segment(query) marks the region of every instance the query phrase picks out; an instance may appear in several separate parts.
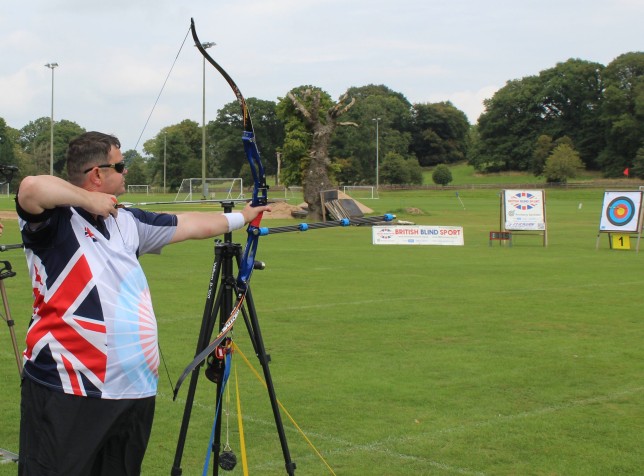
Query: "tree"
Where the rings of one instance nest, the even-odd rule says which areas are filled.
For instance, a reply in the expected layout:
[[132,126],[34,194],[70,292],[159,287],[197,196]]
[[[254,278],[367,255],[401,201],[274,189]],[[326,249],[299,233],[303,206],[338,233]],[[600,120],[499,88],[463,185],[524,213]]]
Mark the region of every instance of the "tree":
[[148,180],[152,183],[159,185],[163,184],[164,153],[166,160],[166,187],[170,189],[177,189],[184,178],[196,178],[201,177],[201,152],[202,144],[201,127],[194,121],[186,119],[179,123],[165,128],[158,133],[156,137],[145,142],[143,148],[145,153],[152,156],[148,161]]
[[492,98],[484,100],[485,110],[478,120],[478,139],[473,145],[473,149],[468,161],[473,166],[480,172],[496,172],[508,170],[528,170],[531,162],[533,147],[537,137],[541,134],[542,112],[541,106],[537,100],[541,87],[538,77],[531,76],[518,80],[508,81],[505,86],[496,92]]
[[466,156],[469,123],[465,114],[449,102],[414,104],[412,111],[414,120],[411,150],[417,157],[421,166],[429,166],[444,163],[452,163],[464,160]]
[[404,95],[385,86],[372,84],[365,86],[348,88],[347,94],[356,100],[355,105],[344,115],[344,120],[355,123],[359,127],[344,127],[336,129],[331,143],[330,152],[334,166],[335,178],[339,183],[355,185],[360,184],[374,184],[376,180],[376,153],[383,159],[390,151],[406,157],[410,156],[412,125],[411,105]]
[[16,159],[14,151],[14,144],[12,134],[10,134],[9,128],[3,118],[0,118],[0,165],[16,165]]
[[329,107],[324,107],[330,97],[318,89],[307,88],[291,90],[286,96],[301,119],[307,131],[310,135],[310,144],[302,176],[302,180],[304,191],[304,199],[308,205],[309,215],[313,220],[322,220],[324,211],[321,205],[320,192],[333,188],[330,176],[331,161],[329,155],[329,147],[333,133],[338,126],[357,125],[350,122],[340,122],[339,118],[353,106],[355,99],[350,99],[346,93]]
[[599,157],[599,161],[606,176],[619,176],[625,167],[632,165],[638,151],[644,144],[644,52],[627,53],[618,57],[609,64],[604,71],[605,85],[604,99],[601,111],[601,123],[605,130],[606,146]]
[[444,186],[449,184],[453,179],[451,171],[447,165],[443,164],[439,164],[434,170],[432,174],[432,179],[434,183],[440,185]]
[[401,185],[422,184],[422,169],[414,157],[410,157],[406,158],[402,155],[395,152],[388,152],[385,156],[380,169],[380,182],[387,184],[397,184]]
[[574,150],[570,145],[564,143],[555,148],[546,161],[544,169],[544,174],[548,182],[566,183],[568,179],[576,177],[580,171],[584,169],[584,165],[580,158],[579,153]]
[[148,179],[147,177],[145,160],[141,156],[136,150],[131,149],[124,152],[123,153],[124,160],[126,164],[127,170],[126,180],[128,184],[135,185],[144,185],[148,184]]
[[532,163],[531,170],[535,176],[542,176],[546,161],[553,148],[553,142],[552,137],[546,134],[542,134],[537,139],[532,156]]
[[479,119],[479,140],[469,162],[480,171],[521,170],[534,169],[533,155],[538,136],[547,135],[553,138],[568,136],[572,138],[585,164],[592,169],[598,167],[596,158],[604,146],[604,130],[599,119],[603,87],[602,77],[603,65],[575,59],[571,59],[542,72],[538,75],[510,81],[490,99],[484,102],[486,109]]
[[[208,175],[212,177],[241,177],[241,170],[247,161],[242,149],[242,139],[243,119],[239,103],[235,101],[225,105],[218,112],[216,120],[208,123],[207,128],[207,163]],[[275,174],[277,170],[277,150],[284,140],[284,125],[277,115],[275,102],[249,98],[246,103],[252,118],[255,135],[263,164],[267,174]]]
[[540,103],[543,113],[543,121],[540,132],[555,138],[566,136],[571,138],[582,160],[588,168],[597,169],[597,157],[605,146],[604,129],[599,119],[599,114],[604,86],[602,75],[605,67],[598,63],[586,61],[579,59],[570,59],[565,62],[559,63],[554,67],[543,71],[539,74],[539,80],[542,88],[535,100]]
[[[35,174],[48,174],[50,169],[50,159],[51,139],[50,118],[43,117],[29,123],[20,130],[19,142],[24,151],[29,155],[32,164],[30,173]],[[74,138],[85,132],[85,129],[74,122],[64,119],[54,124],[54,160],[53,164],[54,174],[66,178],[66,153],[69,142]]]
[[644,146],[640,147],[637,153],[633,162],[633,165],[630,170],[631,175],[640,179],[644,179]]

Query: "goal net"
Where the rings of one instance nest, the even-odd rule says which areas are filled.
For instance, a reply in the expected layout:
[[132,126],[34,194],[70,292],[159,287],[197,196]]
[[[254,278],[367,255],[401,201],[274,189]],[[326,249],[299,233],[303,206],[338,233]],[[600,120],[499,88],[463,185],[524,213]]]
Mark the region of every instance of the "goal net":
[[232,199],[244,199],[243,186],[243,182],[242,178],[206,178],[205,181],[201,178],[185,178],[182,181],[178,191],[175,197],[175,201],[190,201],[202,199],[219,199],[223,200]]
[[348,195],[352,198],[357,199],[377,199],[379,198],[377,189],[373,186],[343,186],[343,192]]
[[129,185],[128,183],[127,189],[128,193],[136,193],[141,194],[146,193],[144,194],[149,195],[149,185]]

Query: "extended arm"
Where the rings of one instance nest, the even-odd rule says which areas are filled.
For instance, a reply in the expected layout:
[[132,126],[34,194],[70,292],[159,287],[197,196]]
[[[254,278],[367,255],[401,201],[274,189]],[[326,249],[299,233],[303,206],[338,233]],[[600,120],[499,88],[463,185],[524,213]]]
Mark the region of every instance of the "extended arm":
[[[220,213],[186,212],[177,215],[178,221],[177,230],[170,243],[174,243],[191,239],[202,239],[209,238],[232,231],[229,227],[229,222],[225,215]],[[236,229],[250,222],[262,212],[271,210],[269,206],[262,206],[252,207],[249,203],[241,212],[244,222],[232,227]]]

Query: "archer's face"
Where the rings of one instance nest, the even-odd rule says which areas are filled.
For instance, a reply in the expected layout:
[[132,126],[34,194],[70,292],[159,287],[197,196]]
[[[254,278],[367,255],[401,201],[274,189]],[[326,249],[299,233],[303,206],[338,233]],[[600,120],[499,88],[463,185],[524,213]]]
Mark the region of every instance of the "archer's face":
[[[125,193],[125,176],[127,173],[127,169],[125,169],[120,173],[114,168],[105,167],[98,169],[101,176],[102,181],[100,189],[101,192],[108,193],[118,196]],[[124,159],[120,149],[112,146],[108,155],[108,164],[118,164],[124,161]]]

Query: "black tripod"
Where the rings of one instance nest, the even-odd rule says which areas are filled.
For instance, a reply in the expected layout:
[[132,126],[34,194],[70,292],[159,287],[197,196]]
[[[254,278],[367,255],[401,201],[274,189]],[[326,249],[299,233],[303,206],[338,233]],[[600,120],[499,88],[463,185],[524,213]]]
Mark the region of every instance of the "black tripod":
[[[210,278],[205,306],[195,356],[207,347],[219,318],[219,330],[231,313],[235,304],[235,277],[233,273],[233,259],[239,269],[241,256],[243,251],[241,245],[232,243],[232,233],[225,233],[223,242],[216,240],[215,245],[215,257]],[[241,310],[254,350],[261,364],[282,449],[287,475],[294,475],[296,465],[291,459],[277,400],[269,368],[270,357],[266,353],[250,288],[246,294],[245,302]],[[213,474],[217,475],[219,470],[221,443],[221,417],[222,409],[220,403],[223,371],[226,361],[213,358],[208,360],[206,376],[217,384],[217,405],[215,435],[212,447],[213,457]],[[201,365],[192,372],[171,475],[178,476],[182,475],[181,462],[197,384]],[[222,202],[225,214],[230,212],[234,206],[234,202]],[[263,269],[263,263],[257,261],[254,269]],[[221,284],[217,290],[217,283]]]

